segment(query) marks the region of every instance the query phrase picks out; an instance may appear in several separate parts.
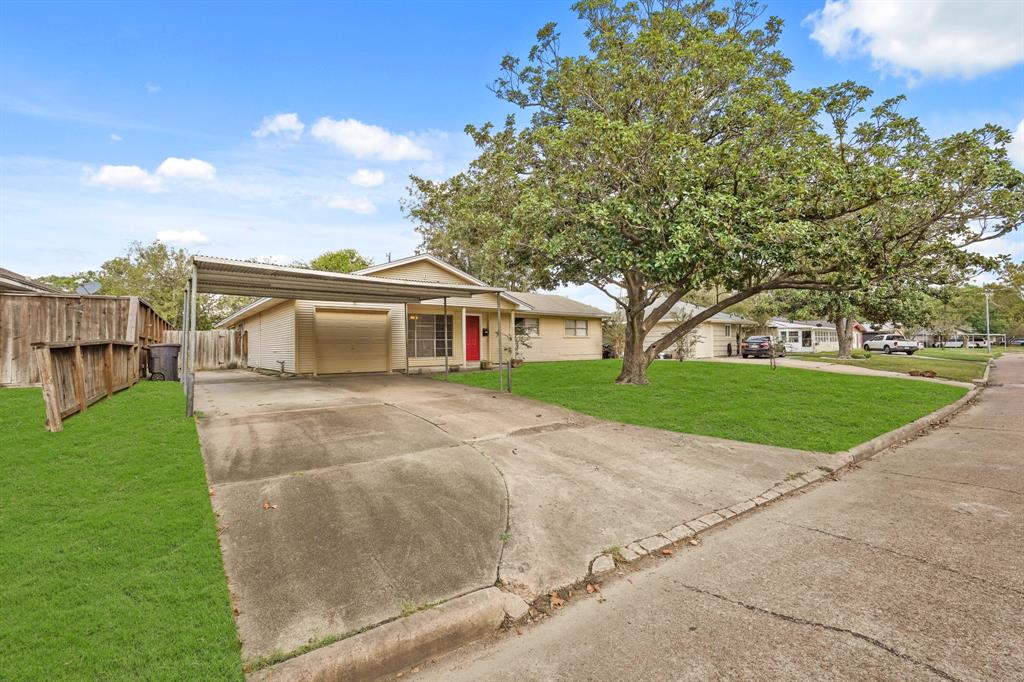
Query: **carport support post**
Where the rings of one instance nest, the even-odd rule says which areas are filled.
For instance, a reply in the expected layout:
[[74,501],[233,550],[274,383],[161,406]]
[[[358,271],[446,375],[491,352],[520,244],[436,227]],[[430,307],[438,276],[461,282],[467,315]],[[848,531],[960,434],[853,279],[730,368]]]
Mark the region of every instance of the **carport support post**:
[[196,319],[197,295],[197,268],[193,262],[191,275],[190,298],[190,311],[188,328],[186,335],[189,340],[189,351],[186,359],[188,364],[187,369],[188,382],[187,389],[187,417],[193,417],[194,393],[194,367]]
[[445,380],[448,381],[449,369],[449,343],[448,320],[447,297],[443,297],[443,322],[445,346],[444,350],[445,370]]
[[181,367],[180,378],[183,390],[187,397],[187,380],[184,370],[186,366],[185,361],[187,353],[187,336],[188,320],[189,284],[186,282],[183,298],[181,324],[182,334],[181,345],[179,349],[180,358],[179,359],[179,366]]
[[408,328],[409,324],[408,303],[403,303],[404,321],[403,330],[404,328],[405,366],[405,373],[407,377],[409,374],[409,364],[408,341]]
[[497,318],[497,332],[498,354],[499,392],[504,391],[504,382],[502,364],[503,366],[503,346],[501,316],[500,292],[496,294]]

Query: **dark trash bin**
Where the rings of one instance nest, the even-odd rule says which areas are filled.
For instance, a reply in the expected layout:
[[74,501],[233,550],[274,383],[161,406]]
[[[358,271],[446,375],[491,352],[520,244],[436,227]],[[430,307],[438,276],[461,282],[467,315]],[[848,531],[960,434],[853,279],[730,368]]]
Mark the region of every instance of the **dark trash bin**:
[[178,358],[181,345],[176,343],[161,343],[147,346],[149,375],[150,380],[178,381]]

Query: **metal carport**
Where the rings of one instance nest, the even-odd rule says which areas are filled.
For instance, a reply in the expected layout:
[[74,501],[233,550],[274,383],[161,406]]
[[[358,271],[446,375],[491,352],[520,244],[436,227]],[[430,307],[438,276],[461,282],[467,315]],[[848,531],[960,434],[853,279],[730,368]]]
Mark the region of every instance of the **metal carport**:
[[[501,340],[501,288],[495,287],[415,281],[365,275],[346,274],[195,255],[191,260],[191,275],[186,287],[184,306],[184,328],[190,333],[184,335],[184,388],[187,400],[187,415],[192,416],[194,391],[194,334],[196,327],[196,303],[198,293],[237,295],[287,299],[390,303],[416,303],[429,300],[442,300],[446,312],[448,297],[488,293],[495,293],[498,326],[497,333]],[[499,377],[504,370],[502,342],[498,343]],[[499,379],[510,391],[511,371],[509,366],[507,382]],[[445,357],[445,369],[447,374],[449,360]]]

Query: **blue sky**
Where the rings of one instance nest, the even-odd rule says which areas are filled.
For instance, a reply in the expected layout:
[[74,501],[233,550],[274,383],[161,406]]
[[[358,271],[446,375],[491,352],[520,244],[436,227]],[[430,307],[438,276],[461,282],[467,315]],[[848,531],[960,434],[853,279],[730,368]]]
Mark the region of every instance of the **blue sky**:
[[[563,31],[563,53],[580,51],[579,27],[567,3],[516,2],[320,3],[18,3],[0,4],[0,265],[27,274],[69,273],[97,266],[122,252],[129,241],[159,238],[196,252],[238,258],[307,259],[329,249],[354,247],[377,261],[412,254],[419,240],[398,207],[410,173],[441,179],[459,171],[474,154],[462,131],[465,124],[501,120],[510,109],[487,90],[503,54],[525,55],[542,24],[556,20]],[[817,0],[768,3],[768,12],[785,18],[782,48],[794,62],[793,84],[803,88],[852,78],[874,89],[879,98],[906,92],[905,111],[919,117],[935,136],[993,121],[1017,132],[1013,158],[1024,168],[1024,4],[1011,0],[990,2]],[[1020,233],[986,248],[1024,258],[1024,238]],[[607,308],[609,301],[591,290],[571,290],[579,297]]]

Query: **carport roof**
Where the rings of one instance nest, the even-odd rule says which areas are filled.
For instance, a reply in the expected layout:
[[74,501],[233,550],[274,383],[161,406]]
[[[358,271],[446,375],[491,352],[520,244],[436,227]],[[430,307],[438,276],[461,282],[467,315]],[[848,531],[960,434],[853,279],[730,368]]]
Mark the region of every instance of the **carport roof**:
[[282,299],[319,300],[359,302],[404,303],[485,293],[499,293],[503,290],[497,287],[401,280],[378,276],[346,274],[241,261],[197,255],[193,257],[197,292],[264,297]]

